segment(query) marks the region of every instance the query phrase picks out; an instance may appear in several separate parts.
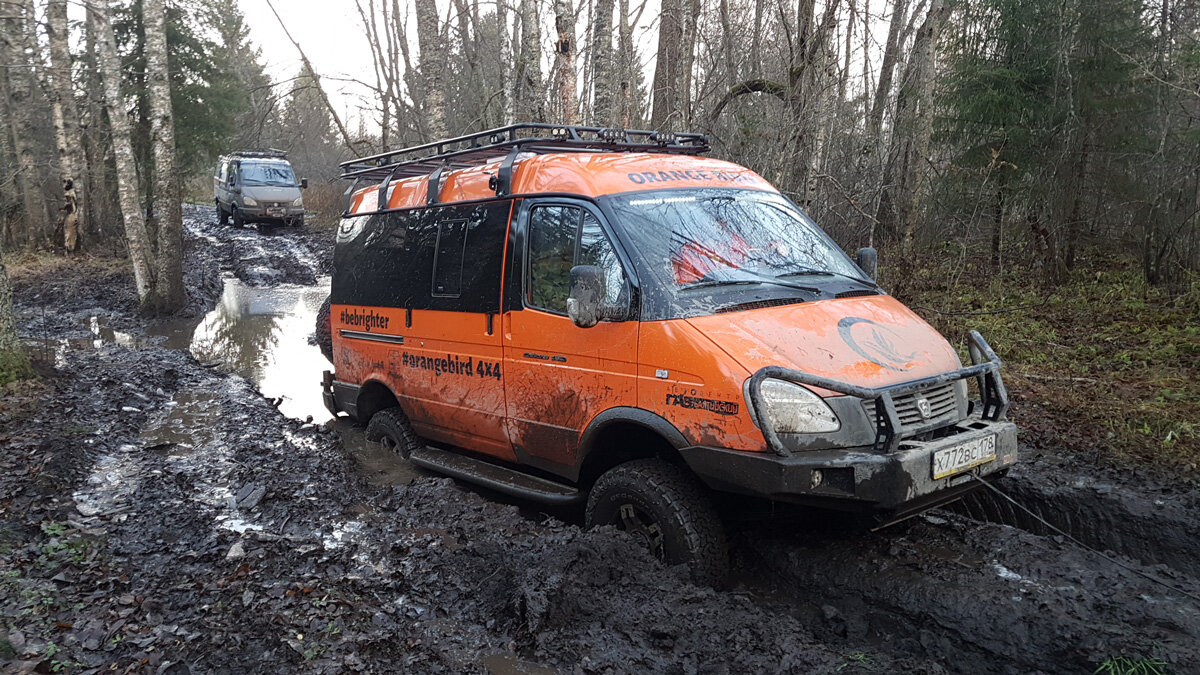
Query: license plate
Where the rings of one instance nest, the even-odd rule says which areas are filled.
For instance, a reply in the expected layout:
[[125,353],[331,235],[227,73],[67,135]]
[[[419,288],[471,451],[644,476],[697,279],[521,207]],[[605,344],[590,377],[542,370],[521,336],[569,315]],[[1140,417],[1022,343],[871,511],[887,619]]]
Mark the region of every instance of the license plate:
[[937,451],[933,454],[932,461],[933,478],[938,479],[953,475],[994,460],[996,456],[996,435],[991,435],[972,440],[953,447]]
[[269,216],[280,217],[284,216],[284,209],[280,208],[268,208],[267,212]]

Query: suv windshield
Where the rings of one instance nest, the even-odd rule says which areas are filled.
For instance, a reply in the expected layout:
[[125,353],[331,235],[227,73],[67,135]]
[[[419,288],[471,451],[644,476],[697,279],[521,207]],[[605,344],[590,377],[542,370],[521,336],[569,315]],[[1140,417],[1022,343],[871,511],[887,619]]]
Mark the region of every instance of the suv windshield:
[[240,169],[242,176],[242,184],[250,186],[263,186],[296,187],[297,183],[292,169],[289,165],[282,163],[252,163],[242,162]]

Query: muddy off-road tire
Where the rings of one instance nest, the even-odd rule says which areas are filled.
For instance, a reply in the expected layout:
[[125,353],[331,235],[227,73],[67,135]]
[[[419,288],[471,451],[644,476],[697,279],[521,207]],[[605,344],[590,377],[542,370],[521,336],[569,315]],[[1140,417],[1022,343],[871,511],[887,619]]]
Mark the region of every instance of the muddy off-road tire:
[[236,207],[232,207],[232,218],[233,226],[240,229],[240,228],[244,227],[245,223],[241,213]]
[[407,418],[399,407],[385,408],[377,412],[371,417],[366,429],[365,436],[367,440],[380,443],[386,448],[406,459],[410,456],[413,450],[419,448],[420,444]]
[[327,297],[319,308],[316,318],[315,327],[315,332],[316,340],[321,352],[330,363],[333,363],[332,333],[331,324],[331,298]]
[[218,224],[221,226],[228,226],[229,222],[229,213],[222,208],[218,202],[217,206],[218,216]]
[[592,488],[587,503],[585,519],[588,527],[611,525],[641,537],[653,553],[668,564],[686,563],[696,584],[717,586],[723,583],[728,570],[728,552],[723,525],[703,485],[683,469],[660,460],[649,459],[629,462],[618,466],[603,474]]

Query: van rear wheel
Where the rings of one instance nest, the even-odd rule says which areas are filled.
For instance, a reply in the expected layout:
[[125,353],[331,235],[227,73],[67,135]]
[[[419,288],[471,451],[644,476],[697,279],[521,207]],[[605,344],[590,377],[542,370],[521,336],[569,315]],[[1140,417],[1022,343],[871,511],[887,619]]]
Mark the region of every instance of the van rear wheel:
[[414,449],[421,446],[407,418],[399,407],[381,409],[371,417],[366,429],[365,436],[368,441],[377,442],[389,450],[398,454],[407,460]]
[[637,537],[661,560],[668,564],[688,564],[693,581],[702,585],[717,585],[723,582],[728,570],[728,555],[724,528],[704,486],[682,468],[656,459],[631,461],[615,467],[601,476],[590,492],[585,515],[587,527],[612,525]]

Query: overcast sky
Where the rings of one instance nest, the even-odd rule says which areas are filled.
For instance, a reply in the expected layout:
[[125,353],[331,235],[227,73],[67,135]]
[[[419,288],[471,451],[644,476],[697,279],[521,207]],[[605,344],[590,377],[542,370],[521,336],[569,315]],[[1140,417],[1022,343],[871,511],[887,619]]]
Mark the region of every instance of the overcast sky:
[[[347,119],[359,118],[357,109],[363,105],[369,91],[364,87],[334,78],[373,80],[371,56],[364,39],[354,0],[272,0],[292,36],[302,47],[323,81],[334,104]],[[278,82],[295,76],[301,68],[301,59],[295,48],[289,41],[265,0],[238,0],[250,28],[252,38],[261,48],[263,62],[270,77]]]

